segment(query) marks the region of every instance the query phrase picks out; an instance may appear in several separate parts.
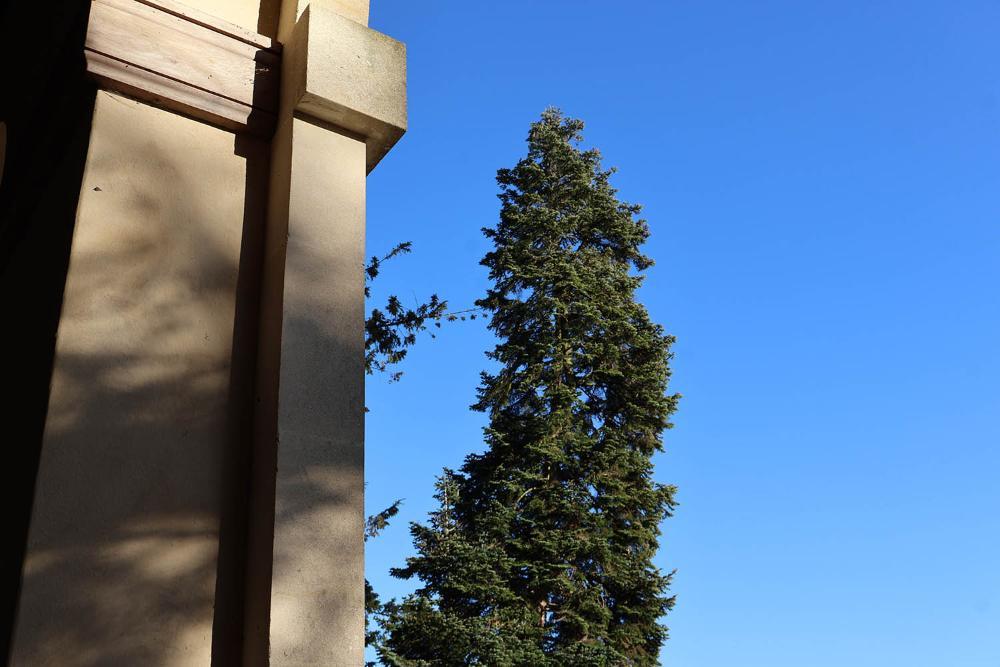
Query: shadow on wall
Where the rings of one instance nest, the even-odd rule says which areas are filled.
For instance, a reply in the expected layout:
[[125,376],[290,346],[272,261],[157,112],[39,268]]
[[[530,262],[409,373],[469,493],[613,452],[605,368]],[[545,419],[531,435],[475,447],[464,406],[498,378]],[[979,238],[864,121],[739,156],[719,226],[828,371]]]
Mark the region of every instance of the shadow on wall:
[[[238,136],[107,93],[96,93],[82,73],[82,44],[87,12],[76,8],[60,26],[73,34],[60,53],[73,84],[44,91],[45,78],[30,82],[42,103],[10,121],[7,168],[18,164],[17,181],[6,177],[0,197],[0,297],[16,328],[5,327],[5,349],[26,358],[25,370],[7,378],[20,392],[8,406],[13,423],[36,429],[15,444],[15,463],[6,468],[16,542],[32,521],[22,576],[20,547],[3,552],[4,600],[12,612],[22,582],[11,665],[234,665],[262,658],[242,654],[254,387],[269,146],[264,142]],[[324,369],[330,358],[353,357],[359,342],[328,326],[330,276],[363,267],[332,267],[328,252],[298,262],[297,281],[317,284],[317,302],[305,302],[285,320],[305,348],[316,352],[299,376],[319,394],[331,393],[330,373],[360,372],[357,368]],[[334,465],[314,465],[282,482],[291,502],[280,507],[282,521],[315,525],[344,508],[354,511],[361,460],[336,458]],[[298,608],[289,618],[318,619],[330,616],[310,607],[329,600],[305,598],[286,602]],[[321,555],[332,569],[352,552],[331,543]],[[38,16],[39,25],[55,25],[34,3],[10,3]],[[298,236],[299,252],[307,256],[315,239]],[[4,26],[32,25],[6,12]],[[292,635],[317,632],[303,625],[285,630]],[[32,493],[36,467],[38,495]],[[360,417],[362,405],[349,408]]]
[[[267,143],[234,135],[109,93],[98,92],[61,319],[52,385],[11,665],[242,665],[244,591],[256,344],[268,161]],[[319,394],[333,392],[326,363],[358,345],[325,325],[330,300],[322,293],[339,272],[324,254],[298,263],[297,282],[317,284],[316,300],[287,315],[298,341],[318,354],[299,377]],[[347,498],[363,461],[332,457],[333,465],[316,464],[283,482],[283,493],[297,501],[279,507],[283,522],[316,524],[316,518],[358,506]],[[310,606],[330,603],[327,599],[302,597],[292,618],[321,619],[330,615]],[[334,543],[321,556],[333,569],[342,559],[341,549]],[[325,240],[297,237],[300,253]],[[302,625],[287,632],[317,632]]]
[[[266,145],[250,146],[245,158],[233,155],[233,135],[105,93],[99,93],[60,325],[50,402],[25,566],[12,664],[208,664],[210,657],[220,529],[242,488],[245,465],[238,456],[252,397],[250,377],[257,317],[250,288],[237,295],[237,283],[251,281],[262,221],[260,204],[244,206],[244,191],[263,193],[259,182],[246,189],[247,181],[266,172]],[[239,599],[224,602],[219,609],[237,612]],[[236,526],[226,534],[238,540],[242,531]]]

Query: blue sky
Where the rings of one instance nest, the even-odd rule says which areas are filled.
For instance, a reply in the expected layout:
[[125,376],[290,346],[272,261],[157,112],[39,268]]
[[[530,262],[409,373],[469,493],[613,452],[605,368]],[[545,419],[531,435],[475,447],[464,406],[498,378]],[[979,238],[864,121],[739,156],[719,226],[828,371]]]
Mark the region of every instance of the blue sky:
[[[501,2],[374,0],[371,26],[408,43],[410,131],[369,178],[368,250],[373,255],[404,239],[414,241],[414,253],[388,266],[375,287],[376,300],[393,291],[410,302],[436,291],[458,308],[470,306],[488,284],[478,261],[488,247],[479,230],[497,220],[495,171],[521,157],[528,125],[549,104],[587,121],[586,142],[601,149],[624,199],[643,203],[653,234],[646,250],[656,262],[639,297],[677,339],[672,388],[684,396],[656,476],[680,487],[680,511],[665,524],[658,565],[678,571],[664,663],[681,667],[1000,666],[1000,353],[1000,38],[1000,4],[994,0],[823,2],[512,0]],[[368,549],[368,574],[383,596],[401,595],[413,586],[386,575],[412,551],[406,522],[426,517],[436,474],[481,447],[482,415],[468,411],[492,338],[479,321],[453,324],[413,349],[400,384],[373,377],[368,381],[367,464],[369,510],[405,498],[399,520]]]

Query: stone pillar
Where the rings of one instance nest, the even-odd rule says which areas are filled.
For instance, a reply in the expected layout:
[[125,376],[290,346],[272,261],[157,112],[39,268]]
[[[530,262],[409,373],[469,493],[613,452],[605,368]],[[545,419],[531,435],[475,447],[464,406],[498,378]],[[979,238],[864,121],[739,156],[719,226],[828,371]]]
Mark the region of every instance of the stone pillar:
[[228,518],[226,510],[235,458],[228,453],[241,442],[252,406],[253,357],[240,351],[254,348],[256,322],[240,315],[256,299],[241,293],[254,271],[249,241],[264,223],[262,201],[252,193],[263,190],[268,143],[247,138],[237,141],[230,132],[100,90],[97,96],[56,345],[53,377],[24,566],[11,666],[176,665],[234,664],[213,657],[231,653],[220,631],[230,620],[219,616],[235,604],[219,589],[226,576],[241,576],[222,562]]
[[405,131],[405,50],[403,45],[366,27],[367,2],[285,2],[279,22],[279,41],[283,43],[281,98],[271,157],[271,174],[261,312],[244,660],[246,664],[355,666],[363,664],[363,563],[364,273],[365,176]]
[[[40,338],[31,356],[30,424],[35,424],[35,440],[12,440],[13,449],[27,453],[8,476],[22,485],[11,523],[20,535],[3,579],[21,584],[9,658],[12,665],[360,665],[363,661],[363,370],[365,178],[405,130],[405,47],[367,27],[367,0],[283,0],[206,0],[93,0],[71,15],[75,39],[47,46],[66,53],[57,62],[68,82],[57,97],[47,77],[21,77],[34,91],[30,106],[2,119],[10,133],[0,204],[0,229],[16,225],[26,236],[0,234],[0,259],[13,258],[4,295],[35,287],[10,310],[13,320],[38,323],[22,338]],[[26,319],[21,304],[35,300],[43,282],[48,299]]]

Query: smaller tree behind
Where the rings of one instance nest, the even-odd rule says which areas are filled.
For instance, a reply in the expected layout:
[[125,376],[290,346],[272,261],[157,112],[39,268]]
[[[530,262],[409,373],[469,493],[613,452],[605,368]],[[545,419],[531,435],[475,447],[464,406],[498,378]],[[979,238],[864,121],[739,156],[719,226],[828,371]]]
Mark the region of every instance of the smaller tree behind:
[[[439,322],[446,314],[447,302],[442,300],[435,294],[427,301],[412,308],[405,308],[396,295],[389,296],[384,310],[375,307],[365,321],[365,374],[389,373],[390,381],[395,382],[402,376],[402,371],[389,371],[405,358],[409,347],[415,344],[417,333],[426,330],[427,321]],[[380,633],[372,624],[372,617],[381,611],[382,606],[377,594],[366,577],[365,582],[365,646],[373,646],[379,641]],[[411,250],[411,242],[401,242],[383,256],[372,256],[365,268],[365,299],[371,298],[370,284],[380,273],[384,263]],[[402,500],[398,499],[380,513],[367,517],[364,537],[365,541],[378,536],[388,525],[390,520],[398,513]],[[366,667],[373,667],[374,663],[367,662]]]
[[438,507],[427,525],[411,526],[417,554],[393,574],[423,582],[415,594],[384,609],[385,638],[380,655],[385,664],[411,667],[426,665],[655,665],[667,631],[659,620],[674,604],[666,592],[671,578],[652,566],[661,521],[672,512],[674,488],[654,482],[651,456],[662,448],[661,436],[679,397],[666,395],[671,340],[633,297],[651,260],[638,250],[650,233],[636,206],[618,201],[596,150],[580,150],[582,123],[549,109],[530,129],[527,156],[513,168],[498,171],[502,206],[498,227],[484,230],[495,246],[483,261],[495,285],[478,305],[491,314],[490,327],[501,341],[489,355],[501,365],[497,374],[483,374],[475,409],[488,413],[485,453],[468,456],[459,472],[446,471],[438,483]]

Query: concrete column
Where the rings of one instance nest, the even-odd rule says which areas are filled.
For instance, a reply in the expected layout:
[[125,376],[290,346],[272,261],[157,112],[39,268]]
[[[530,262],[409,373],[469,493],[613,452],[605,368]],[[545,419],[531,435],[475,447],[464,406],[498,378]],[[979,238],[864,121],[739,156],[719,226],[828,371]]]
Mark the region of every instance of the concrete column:
[[341,1],[326,4],[286,2],[279,26],[279,40],[283,42],[282,99],[273,147],[261,313],[255,453],[252,496],[244,661],[248,664],[357,666],[363,664],[363,580],[364,258],[365,176],[405,131],[405,52],[403,45],[365,27],[367,4]]
[[217,657],[229,651],[219,631],[228,621],[216,615],[233,605],[221,594],[220,581],[234,574],[220,561],[233,460],[228,451],[240,442],[253,397],[246,389],[254,359],[240,350],[253,349],[257,318],[243,318],[253,296],[245,287],[254,271],[250,239],[264,224],[262,200],[268,145],[100,90],[96,98],[86,167],[83,177],[55,352],[53,377],[22,576],[22,586],[10,665],[80,667],[99,665],[202,666],[231,663]]

